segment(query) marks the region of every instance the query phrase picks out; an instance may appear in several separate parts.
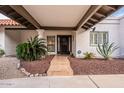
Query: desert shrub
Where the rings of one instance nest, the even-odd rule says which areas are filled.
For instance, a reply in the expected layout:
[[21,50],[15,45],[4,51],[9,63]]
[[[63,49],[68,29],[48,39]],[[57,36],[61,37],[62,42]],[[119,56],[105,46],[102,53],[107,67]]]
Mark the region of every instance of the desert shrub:
[[94,54],[91,52],[87,52],[83,53],[84,55],[84,59],[90,59],[94,57]]
[[98,44],[98,47],[96,49],[99,54],[103,57],[105,58],[103,59],[107,59],[106,60],[111,58],[112,53],[119,48],[113,44],[115,43],[108,44],[110,43],[105,43],[102,45]]
[[74,55],[71,51],[70,56],[70,57],[74,57]]
[[47,48],[45,44],[45,40],[40,38],[37,37],[39,36],[35,36],[33,39],[32,37],[27,41],[29,42],[19,44],[18,46],[17,44],[16,50],[17,54],[17,58],[21,60],[30,61],[38,60],[39,59],[43,56],[46,55],[47,51]]
[[1,57],[5,54],[4,50],[0,48],[0,57]]

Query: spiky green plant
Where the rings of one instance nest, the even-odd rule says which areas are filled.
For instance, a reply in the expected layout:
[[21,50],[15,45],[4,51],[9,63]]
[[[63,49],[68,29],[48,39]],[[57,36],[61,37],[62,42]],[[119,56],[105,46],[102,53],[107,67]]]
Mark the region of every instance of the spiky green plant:
[[41,56],[47,55],[46,54],[47,52],[47,48],[45,44],[45,40],[40,38],[38,38],[38,36],[33,37],[35,38],[30,37],[32,38],[28,39],[28,42],[19,44],[16,48],[17,56],[18,59],[28,61],[33,61],[38,59],[42,57]]
[[1,57],[5,54],[4,50],[0,48],[0,57]]
[[103,57],[105,57],[103,58],[107,60],[110,59],[113,52],[119,48],[113,44],[115,43],[108,44],[110,43],[105,43],[101,45],[99,43],[98,46],[96,49],[99,54]]
[[91,52],[87,52],[83,53],[84,55],[84,59],[90,59],[94,57],[94,54]]

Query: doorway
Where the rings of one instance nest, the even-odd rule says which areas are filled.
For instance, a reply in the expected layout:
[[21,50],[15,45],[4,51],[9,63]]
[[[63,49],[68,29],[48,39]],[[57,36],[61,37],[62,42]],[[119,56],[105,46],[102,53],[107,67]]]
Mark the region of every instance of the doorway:
[[72,50],[72,36],[70,35],[58,35],[57,38],[57,53],[60,54],[70,54],[70,53]]

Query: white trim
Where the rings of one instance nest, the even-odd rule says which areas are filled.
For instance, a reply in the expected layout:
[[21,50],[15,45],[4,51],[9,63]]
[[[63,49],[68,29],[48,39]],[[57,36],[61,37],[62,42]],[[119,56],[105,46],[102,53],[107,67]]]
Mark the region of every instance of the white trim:
[[44,38],[44,31],[46,30],[42,29],[38,29],[35,31],[37,31],[39,36],[37,37],[41,38]]

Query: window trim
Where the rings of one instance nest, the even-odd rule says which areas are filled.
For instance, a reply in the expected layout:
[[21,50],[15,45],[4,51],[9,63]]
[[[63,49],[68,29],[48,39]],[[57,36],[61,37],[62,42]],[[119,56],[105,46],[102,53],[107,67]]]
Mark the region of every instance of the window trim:
[[[107,31],[93,31],[95,32],[90,31],[90,36],[92,32],[93,33],[94,33],[94,32],[98,34],[99,33],[107,33],[107,41],[109,44],[109,32]],[[91,44],[91,36],[89,39],[90,43],[89,41],[91,47],[97,47],[98,45],[99,40],[98,42],[97,40],[97,44]],[[103,34],[102,36],[102,42],[103,40]],[[94,35],[93,34],[93,39],[94,39]],[[98,41],[98,36],[97,39]],[[94,42],[94,40],[92,41]]]

